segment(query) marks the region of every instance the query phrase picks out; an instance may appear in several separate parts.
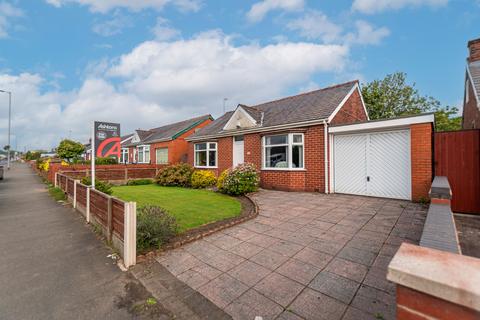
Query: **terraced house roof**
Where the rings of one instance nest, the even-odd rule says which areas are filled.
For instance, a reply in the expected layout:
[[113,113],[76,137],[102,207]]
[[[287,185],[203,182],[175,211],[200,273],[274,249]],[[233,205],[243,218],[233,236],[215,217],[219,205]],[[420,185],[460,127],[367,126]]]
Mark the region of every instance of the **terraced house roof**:
[[[354,87],[358,85],[358,80],[345,83],[301,94],[256,105],[252,106],[238,105],[256,121],[256,128],[266,128],[281,125],[299,123],[315,120],[327,119],[345,99]],[[236,131],[240,131],[243,129],[231,130],[223,130],[226,124],[234,113],[233,111],[225,114],[189,137],[189,139],[198,139],[202,137],[231,132],[232,134]]]
[[205,115],[193,118],[159,127],[147,130],[135,130],[140,140],[128,145],[133,146],[143,144],[148,144],[158,142],[173,140],[189,130],[193,128],[203,122],[209,119],[213,119],[211,115]]

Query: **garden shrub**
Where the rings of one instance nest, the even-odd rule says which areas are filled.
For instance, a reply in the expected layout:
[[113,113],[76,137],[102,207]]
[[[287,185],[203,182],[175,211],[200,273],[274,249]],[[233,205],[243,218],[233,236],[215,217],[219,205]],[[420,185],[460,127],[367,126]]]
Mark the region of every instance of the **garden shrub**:
[[[102,181],[97,178],[95,180],[95,189],[106,194],[110,195],[113,193],[112,186],[113,188],[112,184],[108,183],[109,182]],[[91,177],[83,177],[81,181],[82,184],[89,186],[92,184]]]
[[190,164],[181,163],[167,166],[161,169],[158,174],[156,178],[157,184],[164,186],[172,186],[189,187],[191,184],[191,179],[194,169]]
[[223,189],[225,179],[229,173],[230,171],[230,169],[225,169],[220,175],[217,180],[217,189],[220,191],[224,190]]
[[177,234],[178,230],[178,225],[175,217],[169,214],[163,209],[157,206],[151,206],[147,205],[139,210],[137,217],[137,248],[139,252],[143,252],[151,248],[156,250],[165,244]]
[[[96,157],[95,160],[95,164],[98,165],[111,165],[118,164],[118,162],[116,158],[110,157]],[[74,164],[87,164],[87,165],[91,164],[91,160],[75,160]]]
[[147,185],[154,183],[152,179],[138,179],[136,180],[131,180],[127,182],[127,185],[130,186]]
[[259,182],[260,181],[259,174],[256,168],[253,164],[248,163],[244,163],[239,165],[231,170],[229,170],[223,180],[223,184],[220,189],[221,192],[231,195],[242,195],[248,193],[253,192],[258,190]]
[[205,188],[213,186],[216,184],[217,180],[214,173],[212,171],[204,170],[198,170],[193,172],[191,179],[191,186],[194,188]]
[[51,159],[49,158],[41,158],[36,161],[37,168],[42,171],[46,171],[45,172],[49,171],[50,163]]

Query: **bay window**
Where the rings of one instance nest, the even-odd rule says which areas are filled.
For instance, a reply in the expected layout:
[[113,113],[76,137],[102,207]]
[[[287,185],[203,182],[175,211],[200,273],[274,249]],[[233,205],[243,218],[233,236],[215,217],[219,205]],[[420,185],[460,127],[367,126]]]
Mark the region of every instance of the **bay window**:
[[138,157],[138,163],[149,163],[150,161],[150,146],[148,145],[142,145],[137,147]]
[[263,137],[263,156],[264,154],[263,165],[263,169],[282,169],[287,170],[304,169],[304,135],[301,133],[289,133],[291,134],[272,135]]
[[217,142],[206,142],[204,143],[199,143],[195,144],[194,161],[195,167],[216,168],[217,166]]

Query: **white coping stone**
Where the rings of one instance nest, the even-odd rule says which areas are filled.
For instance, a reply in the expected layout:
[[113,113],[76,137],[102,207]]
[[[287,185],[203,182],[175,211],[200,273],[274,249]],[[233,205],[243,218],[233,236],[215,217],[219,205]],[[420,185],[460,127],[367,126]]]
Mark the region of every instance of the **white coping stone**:
[[395,283],[465,307],[480,311],[480,259],[417,246],[407,243],[403,243],[394,257],[388,267],[387,279]]

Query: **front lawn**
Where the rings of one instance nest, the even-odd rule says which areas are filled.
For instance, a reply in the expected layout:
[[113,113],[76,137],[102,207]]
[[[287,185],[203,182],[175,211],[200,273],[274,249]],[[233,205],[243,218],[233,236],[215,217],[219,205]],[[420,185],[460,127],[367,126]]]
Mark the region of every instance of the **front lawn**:
[[137,209],[147,205],[152,205],[159,206],[167,210],[171,215],[175,216],[180,228],[180,232],[209,223],[240,215],[241,211],[241,205],[239,201],[232,197],[211,191],[176,187],[164,187],[153,184],[148,185],[132,186],[123,186],[113,187],[113,195],[125,201],[133,201],[137,202]]

